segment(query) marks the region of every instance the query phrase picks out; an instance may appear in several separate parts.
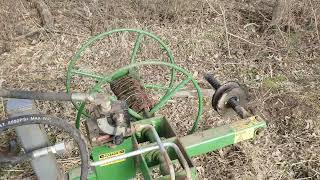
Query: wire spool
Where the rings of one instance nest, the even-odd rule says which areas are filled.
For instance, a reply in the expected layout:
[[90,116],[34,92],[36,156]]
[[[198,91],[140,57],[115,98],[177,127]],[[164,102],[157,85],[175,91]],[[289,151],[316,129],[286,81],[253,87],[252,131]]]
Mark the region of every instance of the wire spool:
[[152,105],[152,101],[151,100],[146,92],[145,88],[142,86],[140,81],[128,75],[127,75],[123,77],[110,83],[110,85],[111,89],[118,99],[119,100],[126,101],[129,107],[139,113],[150,109]]

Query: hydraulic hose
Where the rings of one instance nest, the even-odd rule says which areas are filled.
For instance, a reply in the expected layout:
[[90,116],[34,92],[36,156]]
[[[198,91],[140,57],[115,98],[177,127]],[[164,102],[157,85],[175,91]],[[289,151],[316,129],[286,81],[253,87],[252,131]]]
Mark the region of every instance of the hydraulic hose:
[[48,101],[93,101],[95,97],[94,96],[87,93],[81,93],[75,92],[75,93],[57,92],[44,92],[34,91],[16,90],[0,89],[0,97],[6,98],[25,99],[39,100]]
[[[57,127],[58,128],[63,130],[69,134],[75,141],[78,145],[80,153],[81,163],[81,174],[80,179],[82,180],[86,180],[88,175],[89,165],[89,160],[88,151],[85,139],[80,132],[80,131],[69,124],[64,120],[56,117],[47,116],[45,115],[34,114],[32,115],[27,115],[10,118],[2,121],[0,121],[0,133],[10,128],[14,128],[20,126],[34,124],[45,124]],[[21,158],[19,159],[23,159],[25,158]]]
[[12,90],[0,89],[0,97],[8,98],[25,99],[45,100],[62,101],[71,101],[71,94],[59,92],[60,93],[50,92],[44,92],[30,91],[16,90]]

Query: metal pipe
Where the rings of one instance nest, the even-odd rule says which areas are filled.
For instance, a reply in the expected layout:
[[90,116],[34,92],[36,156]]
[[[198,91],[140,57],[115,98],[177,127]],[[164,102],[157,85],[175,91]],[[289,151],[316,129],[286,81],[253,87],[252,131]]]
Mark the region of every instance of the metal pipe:
[[191,174],[191,171],[187,161],[186,160],[183,155],[180,149],[176,144],[171,142],[168,142],[163,144],[173,148],[178,156],[178,157],[181,161],[181,163],[186,172],[187,178],[188,179],[192,180],[190,179],[192,178]]
[[115,161],[128,158],[131,157],[133,157],[147,152],[159,149],[159,146],[151,146],[149,147],[148,147],[136,150],[137,151],[132,151],[128,153],[122,155],[109,158],[93,162],[90,162],[90,166],[99,166]]
[[26,152],[25,154],[17,156],[11,156],[7,154],[6,155],[0,154],[0,164],[3,163],[9,163],[12,165],[18,164],[23,162],[26,161],[44,156],[48,155],[49,153],[58,154],[62,153],[65,151],[66,147],[64,142],[60,142],[60,143],[54,145],[34,150],[30,152]]
[[[92,162],[90,162],[90,166],[99,166],[116,161],[127,158],[132,157],[152,151],[159,149],[159,146],[149,146],[151,147],[147,147],[136,150],[122,155],[109,158],[98,161]],[[163,143],[162,143],[164,147],[172,147],[175,151],[181,161],[182,165],[186,172],[188,180],[189,179],[191,179],[191,171],[189,166],[183,155],[178,146],[174,143],[169,142],[165,142]]]
[[65,151],[66,147],[64,142],[59,142],[61,143],[55,144],[56,145],[46,147],[32,151],[32,154],[33,158],[41,157],[42,156],[46,155],[50,153],[56,154],[63,153]]

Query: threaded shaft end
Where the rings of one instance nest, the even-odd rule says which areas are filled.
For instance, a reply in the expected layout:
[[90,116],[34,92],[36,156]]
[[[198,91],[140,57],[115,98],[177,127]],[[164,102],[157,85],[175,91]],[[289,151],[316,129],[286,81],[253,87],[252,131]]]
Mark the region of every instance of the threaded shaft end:
[[217,90],[220,86],[221,88],[221,85],[213,76],[209,74],[205,74],[204,77],[215,90]]
[[229,99],[227,103],[228,103],[228,104],[231,108],[235,109],[237,105],[238,107],[239,103],[240,102],[238,102],[236,97],[233,97]]

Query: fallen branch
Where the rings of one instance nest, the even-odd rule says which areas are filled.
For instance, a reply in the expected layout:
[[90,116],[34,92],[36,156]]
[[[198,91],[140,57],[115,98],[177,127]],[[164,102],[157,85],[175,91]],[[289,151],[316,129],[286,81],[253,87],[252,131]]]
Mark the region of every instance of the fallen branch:
[[43,29],[49,30],[49,31],[54,29],[54,19],[47,5],[41,0],[35,0],[32,2],[34,2],[39,13],[41,17],[42,25],[45,28]]
[[44,29],[37,29],[35,30],[30,32],[26,34],[16,37],[10,40],[12,41],[16,41],[27,38],[33,36],[38,33],[42,33],[40,32]]
[[285,0],[276,0],[275,4],[274,5],[272,15],[272,19],[270,25],[271,26],[278,25],[283,19],[286,13],[287,9],[287,1]]
[[259,47],[266,47],[266,48],[274,51],[278,51],[276,49],[263,45],[259,44],[256,44],[246,39],[236,35],[229,32],[228,33],[229,35],[239,39],[252,45]]
[[311,0],[309,0],[310,5],[313,13],[315,26],[316,30],[317,38],[319,42],[320,45],[320,39],[318,27],[317,19],[317,15],[315,9],[313,8],[314,6]]

